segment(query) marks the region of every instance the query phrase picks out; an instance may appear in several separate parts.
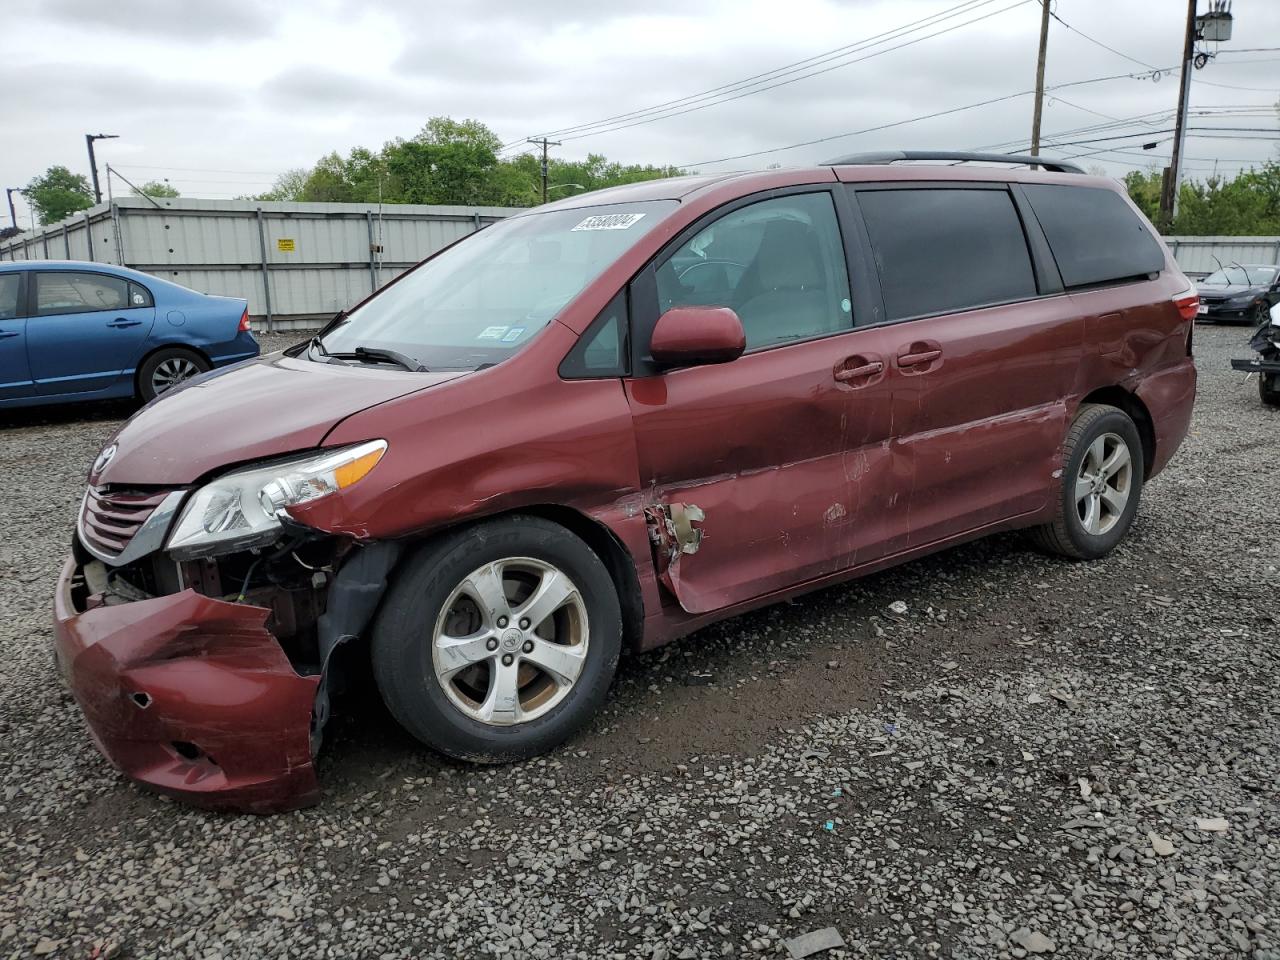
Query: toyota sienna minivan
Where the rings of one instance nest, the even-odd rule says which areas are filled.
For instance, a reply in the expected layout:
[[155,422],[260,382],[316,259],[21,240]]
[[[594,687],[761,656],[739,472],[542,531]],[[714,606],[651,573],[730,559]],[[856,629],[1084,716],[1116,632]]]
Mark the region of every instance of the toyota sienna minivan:
[[1197,380],[1191,353],[1197,294],[1119,185],[1057,160],[911,152],[846,158],[818,168],[658,180],[580,195],[508,218],[437,253],[294,348],[196,378],[139,411],[110,439],[93,465],[55,603],[55,656],[102,753],[136,782],[205,806],[265,811],[302,806],[319,796],[314,762],[342,666],[366,657],[389,712],[422,743],[453,757],[489,764],[530,757],[561,744],[603,704],[622,649],[646,651],[711,622],[995,532],[1022,527],[1041,549],[1079,560],[1105,557],[1129,531],[1144,484],[1167,465],[1187,431]]

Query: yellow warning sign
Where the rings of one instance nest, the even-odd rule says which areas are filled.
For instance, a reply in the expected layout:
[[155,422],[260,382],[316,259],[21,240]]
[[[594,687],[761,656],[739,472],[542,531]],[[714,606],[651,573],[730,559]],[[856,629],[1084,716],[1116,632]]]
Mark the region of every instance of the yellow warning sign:
[[277,248],[279,252],[286,253],[291,253],[295,251],[295,240],[292,238],[279,238],[277,241]]

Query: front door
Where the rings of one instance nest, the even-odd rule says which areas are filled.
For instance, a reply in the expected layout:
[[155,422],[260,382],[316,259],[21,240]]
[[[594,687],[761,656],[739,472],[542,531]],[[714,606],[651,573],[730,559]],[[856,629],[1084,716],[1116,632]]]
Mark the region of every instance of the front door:
[[914,414],[900,425],[903,449],[909,451],[913,462],[909,547],[928,545],[1043,508],[1053,489],[1068,421],[1068,403],[1082,351],[1083,318],[1055,275],[1033,261],[1026,231],[1012,195],[1004,184],[859,189],[856,199],[868,231],[887,315],[896,338],[888,356],[898,374],[898,397]]
[[746,331],[747,353],[736,361],[629,378],[626,385],[634,423],[644,503],[660,578],[687,612],[709,612],[826,575],[882,553],[892,529],[905,530],[905,495],[897,511],[885,491],[910,478],[899,475],[906,461],[891,450],[893,375],[884,352],[888,340],[883,327],[856,331],[841,233],[830,192],[787,194],[736,207],[697,232],[633,284],[633,310],[653,316],[636,318],[635,331],[651,330],[655,316],[676,305],[717,305],[735,309]]
[[27,357],[24,281],[25,273],[21,271],[0,273],[0,402],[33,396],[34,392]]
[[89,394],[104,391],[131,375],[147,341],[154,318],[154,306],[135,305],[131,299],[129,282],[121,278],[101,273],[57,270],[31,273],[35,284],[34,307],[27,326],[28,355],[37,392],[44,395]]

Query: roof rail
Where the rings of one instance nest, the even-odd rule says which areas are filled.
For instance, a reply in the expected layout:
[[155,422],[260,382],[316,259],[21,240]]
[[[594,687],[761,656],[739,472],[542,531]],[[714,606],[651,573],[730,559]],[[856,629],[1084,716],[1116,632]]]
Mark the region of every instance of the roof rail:
[[1085,170],[1071,161],[1036,156],[1024,155],[945,151],[927,151],[910,150],[906,151],[883,151],[854,154],[826,161],[824,165],[890,164],[905,161],[972,161],[1008,163],[1042,167],[1051,172],[1085,174]]

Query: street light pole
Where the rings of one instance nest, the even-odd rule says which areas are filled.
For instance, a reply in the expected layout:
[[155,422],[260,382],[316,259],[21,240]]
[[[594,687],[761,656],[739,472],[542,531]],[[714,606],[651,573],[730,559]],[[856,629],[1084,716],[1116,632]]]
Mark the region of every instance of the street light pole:
[[94,140],[101,140],[118,138],[118,135],[94,134],[85,134],[92,177],[92,181],[96,202],[100,204],[102,199],[94,149]]
[[1162,228],[1166,229],[1176,214],[1183,147],[1185,140],[1185,123],[1189,104],[1191,77],[1197,28],[1196,23],[1197,0],[1188,0],[1188,7],[1182,56],[1178,111],[1176,119],[1176,127],[1168,176],[1162,196],[1161,210]]
[[20,192],[20,188],[6,188],[6,193],[9,211],[13,228],[17,229],[16,213],[12,197],[14,192]]

